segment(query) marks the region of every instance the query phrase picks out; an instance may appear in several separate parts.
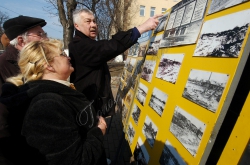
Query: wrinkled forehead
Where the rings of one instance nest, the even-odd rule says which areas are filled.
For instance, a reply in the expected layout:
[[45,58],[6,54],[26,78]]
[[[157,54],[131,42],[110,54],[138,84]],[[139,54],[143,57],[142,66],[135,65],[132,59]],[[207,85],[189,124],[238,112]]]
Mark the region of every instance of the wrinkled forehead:
[[84,12],[82,13],[81,14],[82,19],[84,19],[95,20],[95,16],[93,14]]

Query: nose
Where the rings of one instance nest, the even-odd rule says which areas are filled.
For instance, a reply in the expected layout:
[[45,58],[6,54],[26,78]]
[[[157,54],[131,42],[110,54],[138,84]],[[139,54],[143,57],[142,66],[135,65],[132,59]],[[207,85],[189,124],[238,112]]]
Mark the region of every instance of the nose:
[[71,59],[68,55],[67,57],[70,62]]

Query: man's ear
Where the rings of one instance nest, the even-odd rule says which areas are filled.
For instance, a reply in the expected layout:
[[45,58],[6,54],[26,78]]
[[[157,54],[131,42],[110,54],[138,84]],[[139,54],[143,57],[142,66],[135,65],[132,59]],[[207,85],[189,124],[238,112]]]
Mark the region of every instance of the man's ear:
[[74,22],[74,27],[78,30],[79,30],[79,26],[75,23]]
[[25,42],[22,36],[17,36],[17,47],[20,51],[22,48],[23,46],[24,48]]

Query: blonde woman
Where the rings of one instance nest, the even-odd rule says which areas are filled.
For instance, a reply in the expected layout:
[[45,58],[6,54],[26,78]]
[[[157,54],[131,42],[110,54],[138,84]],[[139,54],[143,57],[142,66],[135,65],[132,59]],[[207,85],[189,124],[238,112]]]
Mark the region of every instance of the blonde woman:
[[66,80],[74,70],[70,62],[70,58],[62,50],[62,42],[55,40],[49,40],[47,41],[36,41],[28,44],[21,50],[18,64],[21,72],[18,76],[7,79],[8,83],[4,84],[2,88],[3,92],[1,96],[0,101],[8,107],[9,112],[9,128],[11,136],[0,142],[0,147],[7,158],[14,164],[36,165],[40,164],[67,165],[106,165],[106,159],[103,146],[103,138],[107,128],[105,120],[101,117],[97,118],[95,111],[92,106],[92,102],[88,101],[84,95],[72,88],[72,84]]

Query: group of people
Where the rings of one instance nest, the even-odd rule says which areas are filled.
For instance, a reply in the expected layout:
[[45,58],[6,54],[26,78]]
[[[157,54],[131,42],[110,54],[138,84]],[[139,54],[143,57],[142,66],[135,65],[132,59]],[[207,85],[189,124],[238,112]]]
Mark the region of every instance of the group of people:
[[103,141],[107,127],[105,117],[115,114],[115,104],[111,89],[110,82],[111,78],[107,62],[122,53],[135,44],[142,33],[156,28],[160,14],[150,18],[142,24],[127,31],[121,31],[112,36],[111,40],[96,40],[98,30],[94,14],[89,9],[80,9],[73,12],[73,20],[75,28],[75,34],[72,42],[68,45],[69,51],[69,56],[64,52],[62,42],[54,39],[49,39],[43,29],[47,22],[43,19],[25,16],[19,16],[5,21],[3,25],[5,35],[9,38],[9,43],[6,47],[6,51],[0,55],[0,85],[1,89],[0,106],[0,164],[7,165],[25,164],[26,165],[52,164],[59,165],[107,165],[107,159],[103,145]]

